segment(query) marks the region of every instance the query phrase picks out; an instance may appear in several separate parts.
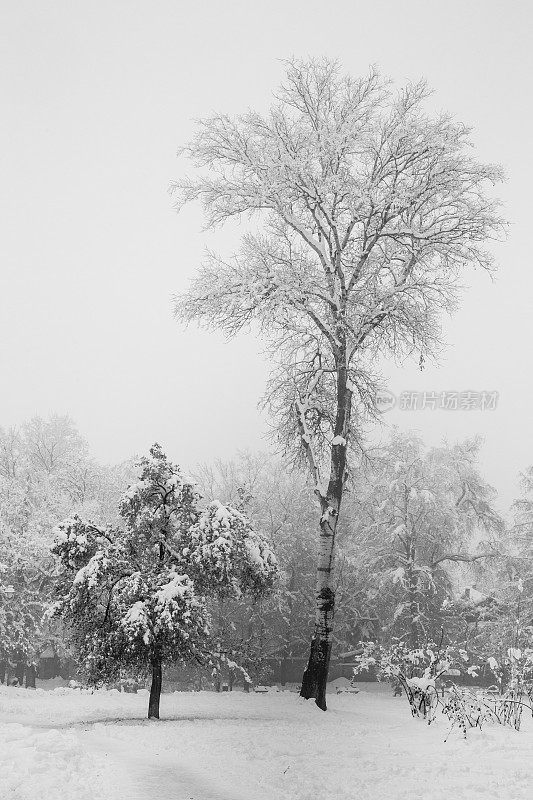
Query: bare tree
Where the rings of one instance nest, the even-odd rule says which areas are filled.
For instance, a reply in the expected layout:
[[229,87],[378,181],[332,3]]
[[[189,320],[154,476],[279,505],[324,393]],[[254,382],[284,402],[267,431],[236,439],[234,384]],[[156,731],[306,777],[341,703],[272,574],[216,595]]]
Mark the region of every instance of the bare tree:
[[197,175],[174,184],[179,204],[201,200],[209,228],[243,215],[259,215],[261,230],[244,235],[239,253],[227,260],[210,252],[187,294],[176,299],[177,317],[234,334],[253,322],[270,343],[275,365],[264,405],[272,412],[278,435],[287,452],[308,462],[320,506],[320,552],[317,567],[315,631],[300,693],[324,709],[336,596],[332,577],[336,532],[347,473],[348,448],[356,445],[363,413],[373,408],[376,385],[375,364],[379,354],[402,356],[413,352],[422,359],[436,351],[439,343],[439,315],[455,305],[458,275],[469,265],[492,268],[492,259],[483,244],[503,231],[497,202],[486,195],[486,188],[502,179],[499,168],[479,164],[470,156],[468,130],[447,116],[429,117],[422,110],[428,91],[423,81],[395,94],[375,70],[358,80],[342,76],[336,63],[322,60],[289,63],[285,80],[267,117],[252,111],[235,119],[219,113],[199,122],[195,137],[183,150],[197,167]]
[[50,475],[86,455],[87,446],[77,430],[72,420],[67,416],[62,416],[54,414],[46,420],[37,416],[26,422],[23,426],[23,442],[32,469],[42,473]]
[[0,476],[6,480],[10,481],[18,477],[24,464],[24,458],[22,442],[20,433],[16,428],[12,427],[6,430],[0,427]]
[[348,513],[354,516],[351,544],[360,572],[368,577],[375,604],[390,633],[408,637],[411,648],[416,649],[429,640],[438,640],[438,633],[443,624],[443,602],[450,603],[453,599],[453,581],[450,565],[471,564],[499,558],[499,541],[504,529],[504,522],[494,508],[495,492],[484,480],[477,465],[482,441],[473,439],[452,446],[444,445],[427,449],[416,435],[395,431],[374,461],[373,468],[360,480],[358,496],[347,501]]

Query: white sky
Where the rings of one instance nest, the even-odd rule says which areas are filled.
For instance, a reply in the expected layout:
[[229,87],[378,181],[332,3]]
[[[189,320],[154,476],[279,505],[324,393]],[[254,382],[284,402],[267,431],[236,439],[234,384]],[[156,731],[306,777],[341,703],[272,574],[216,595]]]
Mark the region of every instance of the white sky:
[[183,465],[232,456],[238,448],[264,448],[265,421],[255,409],[269,369],[260,356],[261,345],[250,336],[228,343],[215,334],[182,329],[172,320],[170,295],[185,288],[207,245],[229,248],[235,233],[201,233],[201,213],[193,207],[176,216],[166,186],[187,167],[176,159],[176,148],[192,134],[192,119],[216,110],[237,113],[250,106],[265,108],[284,71],[279,60],[291,56],[325,55],[340,59],[347,71],[358,75],[375,63],[400,83],[425,76],[435,90],[434,104],[474,127],[479,158],[504,164],[509,180],[502,193],[512,225],[509,241],[497,249],[501,270],[495,284],[483,275],[473,274],[459,314],[445,327],[449,347],[440,366],[389,368],[391,390],[499,390],[499,409],[491,412],[395,411],[386,419],[420,431],[429,443],[480,433],[485,437],[484,470],[507,504],[515,496],[518,472],[533,461],[531,322],[533,282],[529,257],[532,172],[531,103],[533,6],[527,0],[508,2],[407,0],[384,2],[294,0],[184,2],[180,0],[52,0],[0,0],[1,103],[5,123],[0,130],[0,219],[0,425],[17,424],[35,414],[70,413],[99,459],[114,462],[145,449],[156,439]]

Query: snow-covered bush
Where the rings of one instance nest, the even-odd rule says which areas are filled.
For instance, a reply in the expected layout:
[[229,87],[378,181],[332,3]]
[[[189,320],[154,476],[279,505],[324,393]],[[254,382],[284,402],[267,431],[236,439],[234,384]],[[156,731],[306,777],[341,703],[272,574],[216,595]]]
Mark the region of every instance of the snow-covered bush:
[[[493,657],[487,658],[487,664],[499,681],[500,689],[503,688],[503,675],[510,676],[505,690],[501,692],[481,689],[475,690],[450,684],[442,701],[442,713],[446,715],[452,724],[452,728],[459,727],[465,736],[469,728],[476,727],[480,728],[487,722],[499,724],[520,730],[523,710],[528,709],[533,715],[533,650],[522,651],[518,648],[508,648],[506,657],[500,663]],[[468,672],[475,677],[478,667],[470,667]]]
[[134,675],[152,674],[149,716],[158,716],[163,664],[195,660],[201,664],[218,663],[223,656],[218,645],[210,639],[210,622],[207,604],[207,597],[228,594],[236,596],[248,591],[258,596],[272,587],[277,571],[276,561],[265,539],[254,531],[243,513],[214,503],[202,510],[200,496],[192,482],[183,477],[178,467],[169,462],[159,446],[154,444],[148,457],[141,459],[139,480],[128,488],[120,502],[121,527],[99,527],[76,516],[67,519],[57,527],[53,551],[63,568],[57,587],[58,599],[50,613],[66,622],[74,650],[90,683],[114,681],[128,672]]
[[[373,642],[362,643],[362,651],[356,659],[355,674],[373,669],[378,680],[391,680],[406,697],[413,716],[425,718],[429,724],[435,719],[438,707],[451,723],[451,729],[458,727],[466,737],[467,729],[483,726],[487,721],[520,729],[522,712],[525,707],[533,713],[533,650],[522,651],[517,648],[508,648],[505,668],[510,667],[512,677],[504,694],[459,686],[448,680],[444,684],[444,679],[452,666],[460,666],[472,677],[477,677],[480,667],[475,664],[466,665],[470,659],[466,651],[449,646],[444,649],[432,642],[421,648],[411,649],[401,640],[388,647],[383,647]],[[492,657],[486,661],[494,674],[498,677],[503,667]]]
[[[503,690],[500,696],[493,696],[488,699],[498,722],[520,729],[523,708],[529,709],[533,716],[533,648],[528,648],[523,650],[517,647],[511,647],[507,649],[506,656],[499,662],[494,658],[489,658],[488,663],[499,683],[499,687]],[[506,684],[504,690],[504,682],[506,678]]]
[[362,643],[362,653],[356,657],[357,666],[353,669],[355,674],[371,669],[375,671],[378,680],[390,680],[403,691],[409,703],[412,715],[417,717],[421,716],[431,722],[434,717],[438,701],[438,692],[436,681],[450,668],[451,656],[449,647],[443,653],[435,643],[430,643],[424,647],[413,649],[400,639],[389,647],[384,647],[372,642]]

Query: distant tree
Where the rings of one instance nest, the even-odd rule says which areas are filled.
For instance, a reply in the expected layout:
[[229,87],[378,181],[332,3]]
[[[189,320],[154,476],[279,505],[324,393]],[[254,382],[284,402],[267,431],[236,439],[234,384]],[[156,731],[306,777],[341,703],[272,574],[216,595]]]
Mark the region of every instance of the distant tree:
[[472,650],[495,656],[501,665],[508,659],[508,648],[529,648],[533,635],[533,468],[529,467],[521,476],[520,484],[521,494],[514,502],[511,509],[511,523],[500,542],[501,557],[491,570],[482,576],[479,585],[482,601],[478,603],[477,612],[468,632]]
[[509,604],[514,612],[514,636],[513,647],[524,646],[527,638],[530,642],[533,635],[533,467],[529,467],[521,477],[521,496],[512,504],[513,524],[511,532],[512,540],[511,558],[507,559],[506,567],[509,598]]
[[451,447],[445,446],[426,449],[416,436],[395,431],[389,443],[373,455],[371,468],[358,487],[359,493],[348,504],[353,517],[352,548],[359,557],[358,570],[369,577],[369,603],[378,610],[388,634],[403,637],[414,650],[431,640],[438,640],[446,618],[445,607],[455,599],[451,568],[458,564],[473,564],[498,555],[497,546],[504,523],[494,507],[495,493],[481,477],[477,464],[480,442],[474,439]]
[[[514,520],[513,529],[513,537],[515,544],[517,554],[519,554],[533,565],[533,467],[529,467],[521,477],[521,496],[513,504],[512,508]],[[531,580],[533,585],[533,574]]]
[[23,449],[23,442],[20,432],[17,428],[12,427],[7,430],[0,427],[0,477],[9,482],[15,479],[21,474],[25,461]]
[[428,91],[424,83],[409,85],[396,96],[374,70],[358,81],[340,74],[338,64],[324,60],[290,63],[275,104],[265,117],[253,110],[235,119],[219,113],[200,122],[194,139],[183,149],[200,171],[197,177],[177,181],[178,204],[201,200],[209,228],[243,216],[257,215],[263,223],[261,231],[244,235],[240,252],[228,260],[210,253],[188,293],[175,301],[179,319],[198,322],[234,335],[253,322],[271,344],[274,369],[265,402],[275,421],[277,434],[287,452],[308,462],[319,503],[319,554],[316,571],[316,623],[301,692],[324,709],[335,607],[334,565],[336,533],[348,471],[348,448],[358,446],[363,411],[373,409],[376,383],[375,366],[378,356],[389,353],[396,357],[411,353],[422,359],[435,352],[439,343],[439,314],[454,307],[461,274],[469,265],[490,269],[493,261],[483,246],[503,230],[497,204],[485,190],[502,179],[499,168],[479,164],[471,155],[468,129],[446,116],[430,117],[422,110]]
[[269,665],[277,666],[280,681],[286,682],[293,659],[301,659],[312,627],[314,600],[314,580],[316,557],[316,541],[308,536],[316,515],[317,501],[310,490],[305,475],[298,471],[287,471],[279,460],[265,453],[254,454],[245,452],[228,462],[218,461],[214,466],[198,469],[197,480],[207,498],[219,497],[225,502],[234,504],[249,516],[254,526],[265,534],[277,558],[280,574],[275,591],[267,597],[256,600],[245,598],[238,601],[228,599],[218,605],[213,616],[235,654],[241,653],[251,675],[262,675],[259,682],[267,682]]
[[23,675],[26,666],[33,664],[44,634],[42,619],[53,576],[53,563],[49,551],[52,528],[66,509],[57,495],[28,480],[26,475],[18,473],[7,479],[0,475],[0,582],[10,587],[10,593],[0,592],[0,663],[17,667],[19,674]]
[[18,428],[0,429],[0,561],[3,580],[14,591],[0,596],[0,663],[15,665],[20,674],[33,675],[35,661],[40,650],[52,643],[57,651],[65,655],[60,630],[43,622],[43,614],[49,600],[55,576],[55,563],[49,550],[53,542],[52,530],[61,519],[76,512],[89,515],[98,522],[115,519],[118,501],[128,482],[131,470],[128,464],[110,468],[101,466],[89,457],[87,447],[70,418],[55,415],[45,420],[37,416]]
[[3,538],[0,534],[0,550],[4,560],[0,565],[0,679],[2,683],[6,672],[16,668],[19,676],[23,677],[26,666],[34,661],[35,653],[35,645],[39,640],[41,632],[41,619],[44,609],[44,596],[41,596],[34,582],[39,582],[40,576],[34,572],[30,579],[29,564],[31,555],[23,551],[17,560],[12,559],[12,552],[7,552],[3,547]]
[[27,459],[34,470],[48,474],[56,473],[71,464],[78,461],[82,455],[86,454],[87,448],[74,423],[68,416],[53,415],[47,420],[37,416],[33,418],[22,426],[22,437]]
[[245,516],[238,511],[215,502],[201,509],[200,497],[193,483],[182,476],[178,467],[169,462],[158,445],[153,445],[149,456],[140,460],[140,479],[129,487],[119,504],[123,527],[100,527],[76,517],[65,520],[58,528],[54,553],[59,557],[63,570],[58,587],[59,599],[53,612],[67,624],[74,648],[91,683],[114,680],[124,671],[150,673],[152,677],[148,716],[158,718],[163,664],[195,660],[204,665],[224,657],[218,645],[209,636],[210,624],[206,596],[238,597],[247,592],[257,597],[272,586],[277,570],[275,559],[264,539],[254,531]]

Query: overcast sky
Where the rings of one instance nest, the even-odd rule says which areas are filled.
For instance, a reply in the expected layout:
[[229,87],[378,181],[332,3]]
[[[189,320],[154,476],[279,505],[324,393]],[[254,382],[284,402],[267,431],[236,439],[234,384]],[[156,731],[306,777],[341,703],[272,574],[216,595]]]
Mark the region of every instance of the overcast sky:
[[483,464],[486,476],[500,490],[504,506],[516,495],[518,472],[533,462],[531,331],[533,277],[530,259],[532,165],[531,53],[532,5],[525,0],[508,3],[466,0],[381,2],[293,0],[184,2],[180,0],[0,1],[2,124],[0,135],[2,235],[0,239],[0,425],[17,424],[34,414],[69,413],[99,459],[113,463],[160,441],[172,457],[187,466],[233,455],[238,448],[263,449],[266,423],[256,409],[269,367],[260,356],[261,344],[248,335],[228,343],[219,335],[180,328],[171,315],[171,295],[185,288],[207,245],[225,250],[233,245],[235,232],[203,233],[200,209],[190,208],[176,216],[166,187],[188,167],[175,157],[178,146],[190,137],[194,119],[216,110],[237,114],[251,106],[264,110],[283,74],[282,58],[326,55],[340,60],[347,71],[358,76],[374,63],[401,84],[425,76],[435,91],[432,103],[473,127],[479,159],[502,163],[509,178],[501,193],[512,225],[508,241],[496,251],[501,267],[496,281],[472,272],[460,311],[445,328],[448,347],[439,367],[386,366],[392,391],[495,390],[501,393],[496,411],[392,411],[384,419],[420,431],[430,444],[480,433],[485,439]]

